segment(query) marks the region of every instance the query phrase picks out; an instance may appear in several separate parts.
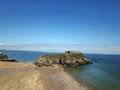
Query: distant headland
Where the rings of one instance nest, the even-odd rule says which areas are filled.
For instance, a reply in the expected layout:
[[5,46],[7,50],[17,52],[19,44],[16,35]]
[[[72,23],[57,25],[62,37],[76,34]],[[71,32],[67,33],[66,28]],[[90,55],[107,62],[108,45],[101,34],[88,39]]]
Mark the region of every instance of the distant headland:
[[2,53],[1,51],[0,54],[0,61],[9,62],[18,62],[18,61],[14,59],[10,59],[7,55],[3,54]]

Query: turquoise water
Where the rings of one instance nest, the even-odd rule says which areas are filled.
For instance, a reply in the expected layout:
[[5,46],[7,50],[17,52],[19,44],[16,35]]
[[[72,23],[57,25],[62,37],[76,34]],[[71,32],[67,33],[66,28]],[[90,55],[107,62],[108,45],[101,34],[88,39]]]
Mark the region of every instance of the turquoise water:
[[66,68],[67,70],[68,71],[75,77],[78,82],[82,83],[82,85],[87,87],[88,88],[90,89],[88,90],[120,90],[120,55],[110,55],[94,54],[86,54],[86,56],[92,59],[96,59],[98,61],[93,64],[88,65],[84,65],[78,68],[69,68],[71,67]]
[[[83,65],[77,68],[71,68],[69,67],[65,69],[70,72],[75,78],[78,82],[82,83],[82,85],[88,88],[90,89],[88,90],[120,90],[120,55],[113,55],[97,54],[85,54],[86,56],[92,60],[96,60],[98,61],[92,64],[87,65]],[[11,58],[13,58],[19,61],[26,62],[31,62],[33,63],[36,59],[37,58],[41,55],[49,54],[53,54],[55,53],[42,52],[26,51],[0,51],[1,52],[8,55]]]

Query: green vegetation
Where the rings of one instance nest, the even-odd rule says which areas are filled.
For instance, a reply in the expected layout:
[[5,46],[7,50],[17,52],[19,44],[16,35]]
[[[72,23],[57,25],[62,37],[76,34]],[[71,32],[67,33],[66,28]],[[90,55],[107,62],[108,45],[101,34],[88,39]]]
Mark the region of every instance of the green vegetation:
[[76,59],[79,59],[86,58],[82,53],[77,53],[79,54],[72,54],[70,55]]
[[67,59],[67,57],[78,59],[80,59],[87,58],[81,53],[77,53],[75,54],[67,54],[69,55],[64,54],[60,54],[48,55],[44,55],[40,57],[45,58],[49,57],[52,58],[58,58],[56,59],[61,58]]
[[56,54],[51,56],[53,56],[53,58],[65,58],[65,55],[63,54]]
[[0,59],[8,58],[8,56],[6,55],[1,54],[0,57]]
[[40,57],[45,58],[49,56],[49,57],[54,58],[65,58],[65,54],[56,54],[52,55],[44,55]]

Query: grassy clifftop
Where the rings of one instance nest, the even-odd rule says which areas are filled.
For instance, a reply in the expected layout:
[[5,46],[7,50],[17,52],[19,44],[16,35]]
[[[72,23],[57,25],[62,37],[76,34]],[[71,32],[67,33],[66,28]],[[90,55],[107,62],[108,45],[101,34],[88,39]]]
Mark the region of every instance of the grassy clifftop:
[[88,58],[81,53],[77,53],[75,54],[60,54],[48,55],[44,55],[40,57],[44,58],[48,58],[46,57],[50,56],[54,58],[67,58],[69,56],[70,57],[72,57],[76,59]]

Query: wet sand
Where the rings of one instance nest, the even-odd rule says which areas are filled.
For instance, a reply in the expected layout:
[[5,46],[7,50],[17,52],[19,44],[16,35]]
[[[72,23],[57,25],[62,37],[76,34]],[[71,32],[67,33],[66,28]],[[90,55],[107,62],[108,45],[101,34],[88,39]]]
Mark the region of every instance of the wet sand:
[[61,67],[57,65],[50,67],[37,67],[31,64],[15,62],[0,62],[0,90],[85,90],[85,87],[80,86],[80,84],[79,83],[75,81],[75,79],[65,72],[62,67]]

